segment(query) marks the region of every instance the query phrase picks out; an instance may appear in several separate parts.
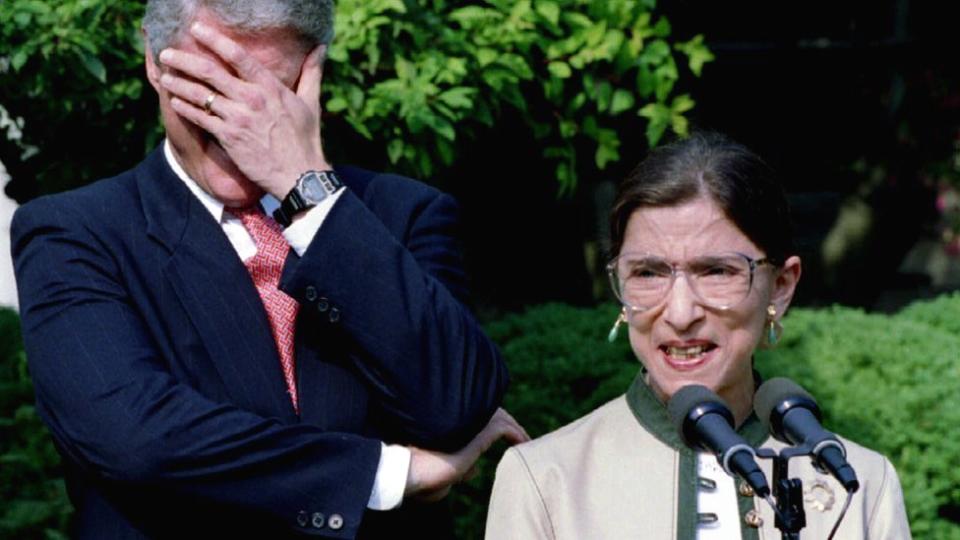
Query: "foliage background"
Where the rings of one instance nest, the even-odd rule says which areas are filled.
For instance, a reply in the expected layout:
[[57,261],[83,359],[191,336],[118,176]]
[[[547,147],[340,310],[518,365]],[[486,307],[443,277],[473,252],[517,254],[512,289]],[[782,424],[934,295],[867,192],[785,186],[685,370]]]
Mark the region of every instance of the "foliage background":
[[[622,392],[637,370],[624,342],[599,347],[614,315],[602,292],[604,216],[614,180],[622,177],[651,144],[693,125],[727,132],[759,151],[781,172],[790,193],[806,272],[797,301],[808,306],[826,306],[839,301],[874,311],[834,307],[797,309],[788,317],[788,336],[780,350],[757,357],[761,372],[794,377],[816,393],[832,428],[891,457],[901,473],[915,537],[960,539],[957,406],[958,302],[954,295],[897,309],[919,296],[935,296],[958,285],[955,254],[960,252],[960,78],[953,53],[951,18],[935,3],[888,0],[867,3],[812,0],[795,12],[758,0],[675,1],[631,0],[338,0],[337,36],[325,78],[325,138],[334,160],[407,172],[452,192],[463,204],[465,253],[489,332],[503,347],[515,377],[507,405],[533,434],[543,434]],[[0,158],[14,179],[6,192],[21,202],[92,181],[132,166],[159,141],[155,97],[142,76],[139,0],[5,0],[0,9]],[[60,536],[70,517],[55,452],[35,414],[15,315],[0,311],[0,536],[35,538]],[[496,455],[482,462],[483,475],[451,498],[463,538],[478,538]],[[526,310],[527,306],[557,300],[585,307],[551,304]],[[921,264],[908,265],[919,245]]]

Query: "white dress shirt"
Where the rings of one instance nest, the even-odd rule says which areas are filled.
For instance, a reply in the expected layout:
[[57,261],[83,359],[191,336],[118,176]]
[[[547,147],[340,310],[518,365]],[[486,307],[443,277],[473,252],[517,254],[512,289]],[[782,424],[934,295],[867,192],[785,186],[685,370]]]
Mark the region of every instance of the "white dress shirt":
[[[367,507],[374,510],[389,510],[399,506],[403,498],[411,457],[410,451],[406,446],[382,444],[382,450],[374,483]],[[238,217],[226,210],[224,204],[205,191],[184,171],[167,139],[164,145],[165,156],[172,169],[221,226],[225,234],[243,262],[257,253],[256,244]],[[283,236],[298,255],[302,256],[329,213],[344,191],[339,190],[308,211],[303,217],[292,224],[283,231]],[[268,217],[281,204],[273,195],[265,194],[260,203]]]

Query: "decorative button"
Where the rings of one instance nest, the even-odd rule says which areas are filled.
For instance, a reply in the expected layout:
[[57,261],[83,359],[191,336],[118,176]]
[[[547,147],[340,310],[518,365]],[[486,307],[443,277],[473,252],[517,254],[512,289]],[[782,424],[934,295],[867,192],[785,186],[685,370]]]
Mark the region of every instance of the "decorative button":
[[749,526],[753,528],[760,528],[763,524],[763,519],[760,515],[756,510],[749,510],[744,516],[744,522]]
[[315,528],[319,529],[324,527],[326,520],[324,514],[320,513],[321,512],[317,512],[312,515],[311,521],[311,525]]
[[827,512],[834,506],[835,500],[835,495],[828,483],[821,479],[816,479],[804,488],[804,500],[808,503],[815,509],[821,512]]
[[313,302],[317,299],[318,295],[317,289],[313,285],[305,287],[305,297],[308,302]]
[[328,521],[328,525],[330,529],[334,530],[338,530],[343,527],[344,523],[342,516],[338,514],[331,514]]
[[337,323],[340,319],[340,310],[335,307],[330,309],[329,318],[330,322],[333,323]]
[[741,496],[746,497],[754,497],[755,493],[752,487],[746,482],[741,480],[738,486],[738,491]]
[[317,310],[322,313],[326,312],[330,307],[328,298],[321,297],[317,303]]
[[306,511],[300,511],[297,515],[297,524],[301,527],[306,527],[309,522],[309,517]]

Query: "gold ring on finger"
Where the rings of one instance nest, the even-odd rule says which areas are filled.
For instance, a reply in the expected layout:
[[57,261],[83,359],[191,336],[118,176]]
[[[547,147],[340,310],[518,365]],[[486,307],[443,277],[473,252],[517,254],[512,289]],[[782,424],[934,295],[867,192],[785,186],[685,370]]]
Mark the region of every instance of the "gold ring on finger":
[[206,98],[204,102],[203,107],[204,111],[208,114],[213,114],[212,107],[215,100],[217,96],[215,93],[210,93]]

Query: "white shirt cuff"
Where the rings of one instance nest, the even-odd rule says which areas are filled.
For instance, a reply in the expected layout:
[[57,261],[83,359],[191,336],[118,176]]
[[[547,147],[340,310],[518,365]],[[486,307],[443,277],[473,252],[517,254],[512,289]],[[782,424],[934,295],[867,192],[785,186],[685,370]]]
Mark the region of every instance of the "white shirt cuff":
[[312,208],[301,218],[297,220],[283,231],[283,236],[298,255],[302,257],[323,223],[336,202],[345,190],[341,189],[335,193],[321,201],[318,205]]
[[407,480],[411,457],[409,448],[399,445],[387,445],[381,442],[382,449],[373,488],[366,508],[374,510],[390,510],[396,508],[402,502]]

